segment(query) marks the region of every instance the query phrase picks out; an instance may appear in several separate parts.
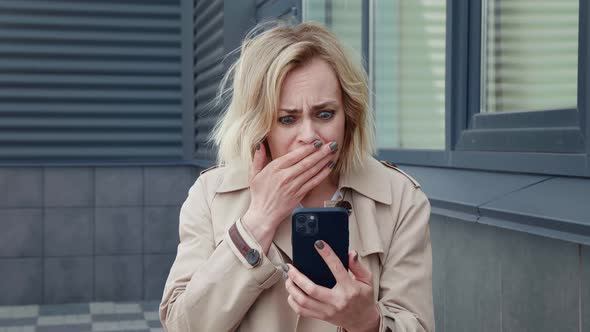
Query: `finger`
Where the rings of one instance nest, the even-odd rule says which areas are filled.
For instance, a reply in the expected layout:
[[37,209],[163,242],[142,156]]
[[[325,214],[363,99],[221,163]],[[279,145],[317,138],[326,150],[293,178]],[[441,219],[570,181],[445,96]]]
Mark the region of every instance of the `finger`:
[[334,276],[337,282],[341,284],[345,284],[351,280],[351,279],[338,256],[334,252],[330,246],[324,241],[319,240],[314,243],[315,248],[326,263]]
[[331,290],[322,286],[316,284],[299,271],[292,265],[288,264],[289,267],[288,276],[291,281],[310,297],[322,303],[331,303],[332,296],[331,295]]
[[285,286],[288,292],[296,303],[300,306],[314,311],[322,311],[322,308],[326,306],[326,304],[323,304],[311,297],[306,294],[296,285],[295,285],[291,279],[286,279]]
[[288,303],[295,313],[296,313],[301,316],[313,318],[322,320],[318,312],[302,307],[295,301],[291,295],[289,295],[287,299]]
[[373,281],[372,278],[372,274],[369,270],[364,267],[358,259],[358,251],[351,251],[349,254],[349,268],[356,280],[360,281],[368,285],[372,285]]
[[290,167],[317,150],[322,145],[315,145],[316,143],[321,141],[317,141],[311,144],[306,144],[278,158],[274,162],[279,168],[284,169]]
[[335,166],[336,162],[332,153],[328,152],[322,147],[321,150],[307,157],[286,171],[292,179],[292,183],[298,188],[302,186],[326,167],[331,168]]
[[253,162],[250,175],[250,180],[252,180],[264,167],[266,163],[267,155],[267,153],[265,143],[264,145],[262,141],[257,143],[256,144],[253,158]]
[[297,197],[302,197],[314,188],[318,186],[323,180],[329,176],[333,169],[333,167],[330,167],[329,163],[327,163],[322,165],[322,167],[320,171],[309,179],[303,184],[297,183],[300,189],[296,193]]
[[[316,174],[327,161],[323,160],[333,156],[332,144],[325,144],[316,152],[309,155],[302,159],[287,170],[287,176],[294,179],[303,174],[308,174],[308,178]],[[314,166],[319,166],[315,172],[313,171],[306,173],[308,171],[314,169]]]

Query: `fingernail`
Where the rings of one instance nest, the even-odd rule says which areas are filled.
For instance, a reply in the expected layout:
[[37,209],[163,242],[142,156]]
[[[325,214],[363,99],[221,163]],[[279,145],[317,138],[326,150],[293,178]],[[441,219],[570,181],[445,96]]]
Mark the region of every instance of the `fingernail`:
[[288,279],[288,274],[287,273],[283,271],[282,274],[283,279],[286,280]]
[[287,273],[289,270],[289,266],[285,264],[280,264],[281,269],[285,272],[283,273]]
[[358,253],[356,250],[355,253],[353,257],[354,262],[355,261],[358,261]]
[[329,146],[330,148],[333,152],[336,151],[338,147],[338,143],[336,142],[331,142]]
[[260,150],[260,143],[258,143],[260,142],[256,143],[255,148],[256,150]]
[[324,244],[322,240],[318,240],[315,242],[315,246],[319,249],[323,249],[324,248]]
[[331,161],[328,163],[328,167],[332,169],[333,167],[334,169],[335,163],[332,161]]
[[318,148],[322,146],[324,144],[320,141],[318,140],[316,141],[315,141],[313,145],[314,145],[315,148]]

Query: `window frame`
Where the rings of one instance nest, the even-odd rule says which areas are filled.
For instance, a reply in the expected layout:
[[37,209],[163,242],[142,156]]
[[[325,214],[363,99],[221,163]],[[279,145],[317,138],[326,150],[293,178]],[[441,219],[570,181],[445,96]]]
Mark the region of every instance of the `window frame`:
[[[534,173],[570,176],[590,177],[590,118],[588,114],[588,95],[590,72],[588,61],[590,54],[589,30],[590,4],[584,0],[579,0],[577,121],[574,125],[579,129],[560,130],[557,126],[543,126],[542,119],[529,111],[533,121],[537,122],[536,127],[514,128],[507,132],[514,132],[513,137],[530,137],[538,134],[540,128],[547,128],[546,132],[538,136],[541,142],[555,142],[555,136],[564,139],[566,143],[578,143],[567,153],[559,152],[559,145],[547,147],[547,152],[530,152],[532,145],[514,145],[520,151],[495,151],[507,140],[505,128],[509,123],[530,115],[525,113],[514,114],[512,120],[510,114],[480,114],[481,42],[481,16],[482,0],[474,1],[447,1],[446,43],[445,112],[445,150],[391,149],[378,149],[378,157],[402,164],[413,165],[512,172]],[[488,129],[482,133],[473,127],[474,120],[499,125],[496,131]],[[370,76],[372,82],[374,66],[370,65]],[[372,14],[370,10],[363,11],[363,16]]]

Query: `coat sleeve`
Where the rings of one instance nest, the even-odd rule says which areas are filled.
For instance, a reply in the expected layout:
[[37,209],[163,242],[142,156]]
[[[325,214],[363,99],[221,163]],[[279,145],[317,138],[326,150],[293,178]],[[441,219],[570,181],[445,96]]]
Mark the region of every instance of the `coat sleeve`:
[[[236,228],[243,241],[260,253],[260,263],[255,266],[250,265],[233,242],[228,232],[216,247],[214,238],[207,193],[206,183],[201,175],[189,191],[189,196],[181,208],[179,229],[180,241],[175,259],[166,282],[159,310],[160,320],[165,330],[169,332],[178,331],[234,331],[249,308],[263,290],[271,286],[281,278],[282,270],[263,254],[261,247],[240,223],[236,220]],[[277,249],[272,245],[269,253]]]
[[435,328],[432,295],[432,253],[429,228],[430,204],[424,193],[419,189],[412,188],[410,196],[413,196],[408,208],[401,212],[399,221],[394,232],[392,243],[387,254],[380,278],[380,286],[378,307],[381,315],[380,332],[434,332]]

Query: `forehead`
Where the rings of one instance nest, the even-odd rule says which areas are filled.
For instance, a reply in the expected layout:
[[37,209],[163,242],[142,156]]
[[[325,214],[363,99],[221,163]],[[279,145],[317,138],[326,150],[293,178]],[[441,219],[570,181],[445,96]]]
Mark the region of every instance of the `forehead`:
[[314,58],[304,64],[290,71],[285,78],[281,89],[280,100],[281,107],[294,108],[303,106],[301,104],[317,103],[327,99],[341,101],[341,90],[339,82],[335,72],[328,62],[319,58]]

